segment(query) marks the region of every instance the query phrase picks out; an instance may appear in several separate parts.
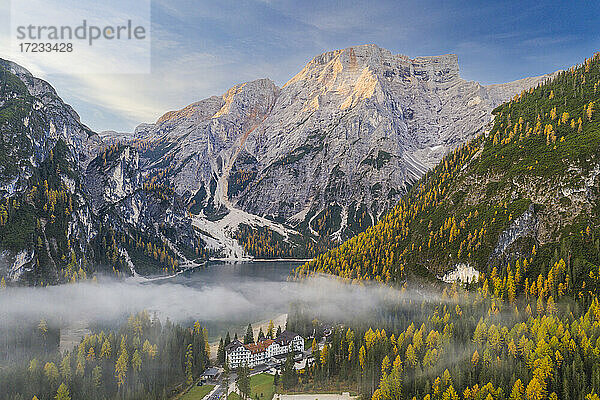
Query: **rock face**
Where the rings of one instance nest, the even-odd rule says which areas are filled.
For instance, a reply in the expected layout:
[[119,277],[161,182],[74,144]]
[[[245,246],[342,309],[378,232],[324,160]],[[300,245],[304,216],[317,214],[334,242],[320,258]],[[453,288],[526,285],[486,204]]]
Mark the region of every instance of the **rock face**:
[[249,257],[308,257],[369,227],[403,195],[407,189],[447,152],[475,136],[490,122],[493,107],[549,77],[543,76],[501,85],[484,86],[460,79],[457,57],[453,55],[410,59],[370,44],[326,53],[316,57],[281,88],[266,78],[236,85],[221,96],[214,96],[162,116],[155,124],[141,124],[132,135],[106,131],[99,135],[80,123],[77,113],[62,101],[51,86],[12,62],[0,60],[0,134],[0,275],[36,283],[75,279],[85,271],[95,268],[118,274],[155,274],[213,258],[240,259]]
[[181,264],[192,265],[188,258],[195,258],[201,245],[194,233],[185,208],[177,196],[169,196],[156,185],[144,187],[137,149],[102,139],[79,121],[79,117],[72,108],[64,103],[48,83],[31,75],[27,70],[9,61],[0,60],[0,276],[33,284],[48,283],[77,279],[87,271],[109,271],[119,274],[132,274],[139,268],[150,274]]
[[[12,279],[17,279],[28,273],[33,280],[43,277],[46,282],[57,279],[59,275],[57,267],[61,244],[68,240],[71,244],[71,250],[77,254],[87,254],[90,250],[89,243],[92,227],[89,207],[80,180],[82,171],[91,160],[101,144],[100,137],[79,122],[79,117],[72,108],[64,103],[48,83],[31,75],[27,70],[14,63],[0,59],[0,108],[2,112],[0,118],[0,246],[0,271]],[[65,218],[66,209],[70,215]],[[36,269],[42,259],[43,264]],[[46,206],[43,210],[36,208]]]
[[52,86],[46,82],[33,76],[24,68],[12,62],[0,59],[0,69],[5,82],[0,97],[0,107],[11,110],[10,117],[2,128],[3,150],[0,174],[0,195],[19,192],[25,189],[33,168],[38,167],[42,161],[46,159],[58,140],[62,139],[71,149],[70,160],[77,164],[85,165],[91,160],[91,156],[96,152],[101,140],[97,135],[79,121],[79,117],[75,111],[61,100]]
[[[513,243],[515,243],[518,239],[533,235],[537,235],[538,227],[538,222],[535,210],[534,204],[531,204],[527,211],[513,221],[509,227],[499,235],[497,244],[491,253],[489,263],[489,265],[497,265],[502,257]],[[511,255],[515,258],[517,256]],[[518,256],[522,256],[519,253]]]
[[97,158],[89,164],[85,172],[85,184],[91,199],[94,210],[97,211],[109,204],[119,202],[139,189],[142,183],[141,175],[139,169],[139,157],[137,152],[128,147],[124,147],[112,161],[105,165],[103,160]]
[[220,97],[213,97],[193,104],[181,110],[167,113],[154,124],[140,125],[135,132],[136,138],[153,143],[152,150],[142,155],[142,166],[147,171],[163,170],[177,192],[193,205],[191,210],[202,217],[221,218],[231,206],[291,226],[300,231],[341,240],[353,235],[371,225],[405,193],[408,187],[439,161],[450,150],[472,138],[490,122],[492,109],[515,95],[547,79],[549,75],[498,85],[483,86],[460,78],[457,55],[409,58],[372,45],[365,45],[325,53],[316,57],[280,89],[268,80],[259,80],[235,86]]

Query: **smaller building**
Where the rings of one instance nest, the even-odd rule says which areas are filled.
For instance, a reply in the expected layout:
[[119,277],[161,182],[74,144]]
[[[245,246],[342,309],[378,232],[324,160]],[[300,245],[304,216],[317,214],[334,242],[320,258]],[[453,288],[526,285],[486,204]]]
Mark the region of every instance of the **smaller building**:
[[219,368],[211,367],[205,370],[202,374],[201,378],[209,380],[215,380],[219,379],[219,375],[221,375],[221,371]]
[[222,371],[221,369],[213,367],[206,369],[201,376],[200,379],[201,382],[213,381],[217,381]]

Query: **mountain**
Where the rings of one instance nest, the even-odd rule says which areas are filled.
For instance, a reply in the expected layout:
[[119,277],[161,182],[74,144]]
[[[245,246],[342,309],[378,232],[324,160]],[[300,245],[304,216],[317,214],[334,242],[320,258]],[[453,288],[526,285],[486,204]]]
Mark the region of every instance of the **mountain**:
[[89,249],[88,243],[90,214],[82,188],[80,178],[82,169],[91,159],[101,141],[96,134],[80,123],[78,116],[71,107],[63,103],[49,84],[32,76],[27,70],[11,62],[0,60],[0,126],[1,132],[0,153],[0,234],[2,249],[0,264],[6,264],[7,275],[13,278],[21,276],[26,270],[35,271],[35,275],[50,280],[58,280],[57,255],[66,253],[64,246],[68,240],[73,240],[73,251],[79,255],[87,253]]
[[[316,57],[281,88],[266,78],[237,85],[221,96],[209,98],[164,115],[155,124],[143,124],[136,129],[135,138],[141,148],[141,165],[146,174],[159,174],[188,202],[197,224],[216,236],[226,230],[225,238],[238,235],[247,252],[256,256],[290,255],[309,256],[315,253],[298,251],[298,246],[337,243],[365,230],[396,204],[409,187],[440,160],[446,153],[480,133],[490,121],[493,108],[519,93],[544,81],[549,75],[498,85],[485,86],[461,79],[456,55],[409,58],[372,45],[364,45],[325,53]],[[262,253],[252,244],[272,233],[281,239],[292,237],[290,248],[279,252],[274,248]],[[220,227],[206,226],[206,219],[222,221]]]
[[[595,282],[600,260],[600,119],[598,112],[600,77],[600,53],[580,65],[560,73],[551,81],[530,89],[494,110],[493,128],[461,146],[444,158],[440,164],[427,173],[393,209],[373,227],[299,268],[297,272],[300,276],[323,272],[335,274],[351,279],[370,279],[400,283],[412,277],[473,280],[481,273],[498,281],[493,286],[506,288],[506,282],[524,282],[525,293],[538,276],[546,276],[551,285],[557,273],[566,278],[568,287],[560,289],[583,293]],[[538,289],[544,285],[544,281],[537,281]]]
[[203,245],[194,234],[184,206],[178,199],[156,185],[144,185],[137,161],[139,157],[135,149],[117,144],[107,144],[95,133],[81,123],[75,111],[63,102],[48,83],[31,75],[27,70],[9,61],[0,61],[0,275],[33,284],[46,284],[79,279],[96,270],[128,275],[138,272],[150,274],[172,270],[179,264],[202,255]]
[[484,86],[460,79],[456,55],[410,59],[370,44],[321,54],[281,88],[266,78],[236,85],[221,96],[214,96],[162,116],[155,124],[141,124],[133,134],[104,132],[99,135],[80,123],[78,114],[60,99],[51,85],[11,62],[0,60],[0,130],[0,275],[38,285],[80,279],[90,272],[101,271],[118,275],[148,275],[172,273],[212,258],[236,260],[252,258],[310,258],[371,226],[404,195],[413,184],[447,152],[475,136],[489,124],[492,107],[547,79],[548,75],[501,85]]

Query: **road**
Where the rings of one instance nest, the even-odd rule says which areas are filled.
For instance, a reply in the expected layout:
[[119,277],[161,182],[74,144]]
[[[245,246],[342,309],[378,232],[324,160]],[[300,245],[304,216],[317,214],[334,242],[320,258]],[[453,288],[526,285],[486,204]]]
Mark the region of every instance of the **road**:
[[222,386],[223,385],[218,384],[213,390],[205,399],[208,400],[220,400],[222,396],[223,398],[224,392]]

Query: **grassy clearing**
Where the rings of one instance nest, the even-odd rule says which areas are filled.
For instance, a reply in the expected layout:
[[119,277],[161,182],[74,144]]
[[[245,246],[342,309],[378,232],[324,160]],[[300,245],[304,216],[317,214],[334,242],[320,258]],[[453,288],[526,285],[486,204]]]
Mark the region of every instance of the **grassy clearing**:
[[274,388],[273,384],[274,378],[273,376],[268,374],[263,373],[251,377],[250,381],[251,385],[251,394],[253,398],[257,397],[261,400],[271,400],[273,396],[274,392]]
[[[274,376],[264,373],[260,373],[262,374],[255,375],[250,378],[251,396],[252,399],[256,399],[258,397],[259,400],[272,400],[274,393],[274,388],[273,384]],[[230,393],[227,400],[241,400],[241,397],[236,393]]]
[[211,392],[214,387],[214,385],[208,385],[198,386],[194,385],[191,389],[180,398],[180,400],[200,400],[206,396],[207,394]]
[[228,394],[227,400],[241,400],[241,397],[236,393],[233,392]]

